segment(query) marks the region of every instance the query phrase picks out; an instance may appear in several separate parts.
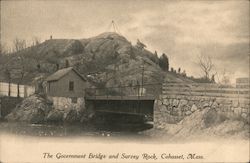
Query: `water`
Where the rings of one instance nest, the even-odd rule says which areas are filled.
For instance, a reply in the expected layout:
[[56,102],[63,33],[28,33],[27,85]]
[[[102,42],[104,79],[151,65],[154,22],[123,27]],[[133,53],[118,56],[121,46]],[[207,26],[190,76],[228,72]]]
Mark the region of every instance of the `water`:
[[[167,139],[161,140],[154,136],[148,136],[143,132],[132,132],[122,131],[100,130],[93,126],[52,124],[41,125],[33,124],[0,122],[0,160],[3,162],[102,162],[118,162],[118,160],[78,159],[58,159],[55,157],[52,159],[44,159],[43,155],[44,151],[54,155],[58,153],[65,154],[85,154],[89,155],[89,153],[99,154],[100,153],[108,155],[115,155],[118,153],[132,154],[141,156],[144,152],[150,154],[154,153],[160,158],[156,161],[162,162],[166,162],[166,160],[160,159],[163,152],[164,153],[173,155],[178,154],[188,155],[190,152],[204,157],[204,162],[233,162],[246,162],[249,158],[249,140],[222,140],[195,142],[188,141],[182,142],[169,142]],[[131,162],[131,160],[119,160]],[[141,159],[140,162],[147,162]],[[183,160],[187,162],[191,160]],[[167,134],[161,135],[166,136]]]
[[141,134],[141,132],[122,131],[114,130],[107,128],[105,129],[97,127],[93,125],[83,125],[77,124],[71,125],[67,124],[37,124],[17,123],[13,123],[1,122],[0,125],[0,133],[6,135],[17,135],[22,136],[43,137],[83,137],[88,138],[86,137],[93,138],[109,138],[107,137],[118,139],[150,139],[150,137],[146,135]]
[[[3,130],[3,124],[1,124],[0,139],[0,160],[3,162],[126,162],[173,162],[177,160],[171,160],[161,159],[161,154],[170,155],[184,155],[185,157],[190,154],[195,154],[203,157],[205,159],[199,160],[178,160],[181,162],[231,162],[247,162],[249,159],[249,141],[245,140],[234,140],[207,142],[188,142],[182,143],[174,142],[170,143],[167,141],[156,142],[154,137],[147,138],[144,134],[136,133],[109,132],[99,131],[87,131],[79,127],[59,126],[27,125],[29,126],[12,124],[4,124],[5,128]],[[58,159],[56,154],[69,155],[67,154],[80,155],[86,154],[88,158],[82,159]],[[90,152],[95,155],[101,154],[106,156],[119,154],[119,159],[89,159]],[[141,157],[137,160],[127,160],[121,159],[121,154],[132,155],[137,155]],[[142,159],[143,153],[150,154],[156,154],[159,160],[148,160]],[[44,152],[52,154],[53,158],[44,158]]]

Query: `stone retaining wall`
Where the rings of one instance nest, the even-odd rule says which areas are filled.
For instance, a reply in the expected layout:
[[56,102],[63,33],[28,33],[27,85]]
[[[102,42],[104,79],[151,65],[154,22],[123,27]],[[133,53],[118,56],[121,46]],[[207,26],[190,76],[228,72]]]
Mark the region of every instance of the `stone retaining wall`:
[[227,118],[232,119],[241,119],[248,122],[249,124],[249,100],[243,99],[245,100],[241,100],[237,99],[236,100],[216,98],[210,97],[196,97],[192,96],[174,95],[161,95],[157,101],[156,100],[155,115],[154,119],[156,126],[157,124],[166,123],[176,123],[180,121],[186,116],[190,115],[198,109],[211,108],[215,109],[219,114],[221,114]]
[[68,111],[72,109],[75,110],[81,110],[85,109],[85,102],[84,98],[76,97],[72,98],[66,97],[53,97],[49,96],[48,99],[50,99],[53,103],[54,108],[58,110],[61,110]]

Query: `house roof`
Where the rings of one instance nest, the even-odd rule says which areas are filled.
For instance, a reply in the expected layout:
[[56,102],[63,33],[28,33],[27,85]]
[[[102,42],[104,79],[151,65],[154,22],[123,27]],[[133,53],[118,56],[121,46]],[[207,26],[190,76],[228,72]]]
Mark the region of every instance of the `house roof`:
[[77,71],[72,67],[68,67],[70,68],[64,68],[57,71],[51,75],[47,77],[46,81],[48,82],[52,81],[56,81],[60,79],[71,71],[74,71],[82,80],[87,81],[86,78],[85,78]]

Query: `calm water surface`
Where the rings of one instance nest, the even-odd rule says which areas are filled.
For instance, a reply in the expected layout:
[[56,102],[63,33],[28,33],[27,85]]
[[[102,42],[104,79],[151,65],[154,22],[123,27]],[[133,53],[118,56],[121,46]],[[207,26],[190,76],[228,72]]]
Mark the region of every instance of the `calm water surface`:
[[141,132],[129,131],[117,131],[117,129],[113,129],[113,131],[111,128],[105,129],[101,129],[96,127],[92,125],[87,125],[87,126],[76,124],[72,125],[56,124],[37,124],[17,123],[13,123],[1,122],[0,125],[0,134],[3,135],[20,135],[24,136],[41,137],[60,137],[65,138],[69,137],[88,138],[112,139],[131,140],[146,140],[151,139],[151,137]]

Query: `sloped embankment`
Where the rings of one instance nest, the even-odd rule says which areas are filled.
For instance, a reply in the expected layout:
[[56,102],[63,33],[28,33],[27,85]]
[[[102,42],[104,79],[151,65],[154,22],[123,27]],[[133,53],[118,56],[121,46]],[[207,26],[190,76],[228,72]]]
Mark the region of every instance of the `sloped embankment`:
[[162,139],[175,140],[180,140],[178,141],[187,140],[206,140],[214,138],[230,138],[249,139],[249,124],[241,120],[235,119],[236,120],[231,120],[227,118],[215,111],[215,109],[209,108],[204,109],[195,111],[192,115],[186,117],[181,121],[177,124],[165,124],[160,126],[155,126],[154,129],[145,132],[145,134]]
[[[139,48],[135,45],[134,45],[123,36],[116,33],[109,32],[107,33],[103,33],[95,37],[77,40],[73,39],[53,39],[47,40],[37,45],[25,49],[11,55],[4,55],[0,61],[0,79],[3,81],[8,81],[4,72],[6,68],[13,70],[12,75],[13,73],[12,82],[19,82],[20,78],[15,71],[16,67],[24,67],[25,73],[26,74],[23,78],[22,83],[31,83],[36,78],[40,76],[46,76],[57,71],[58,68],[62,68],[66,66],[66,63],[78,70],[80,73],[85,75],[90,74],[91,78],[94,78],[94,81],[101,84],[106,83],[106,86],[128,85],[132,83],[135,85],[137,81],[140,81],[142,72],[142,64],[144,68],[144,83],[158,83],[163,81],[165,76],[167,81],[177,82],[188,81],[188,79],[174,73],[164,71],[160,68],[159,63],[160,60],[157,55],[143,48]],[[22,56],[22,63],[17,56]]]

